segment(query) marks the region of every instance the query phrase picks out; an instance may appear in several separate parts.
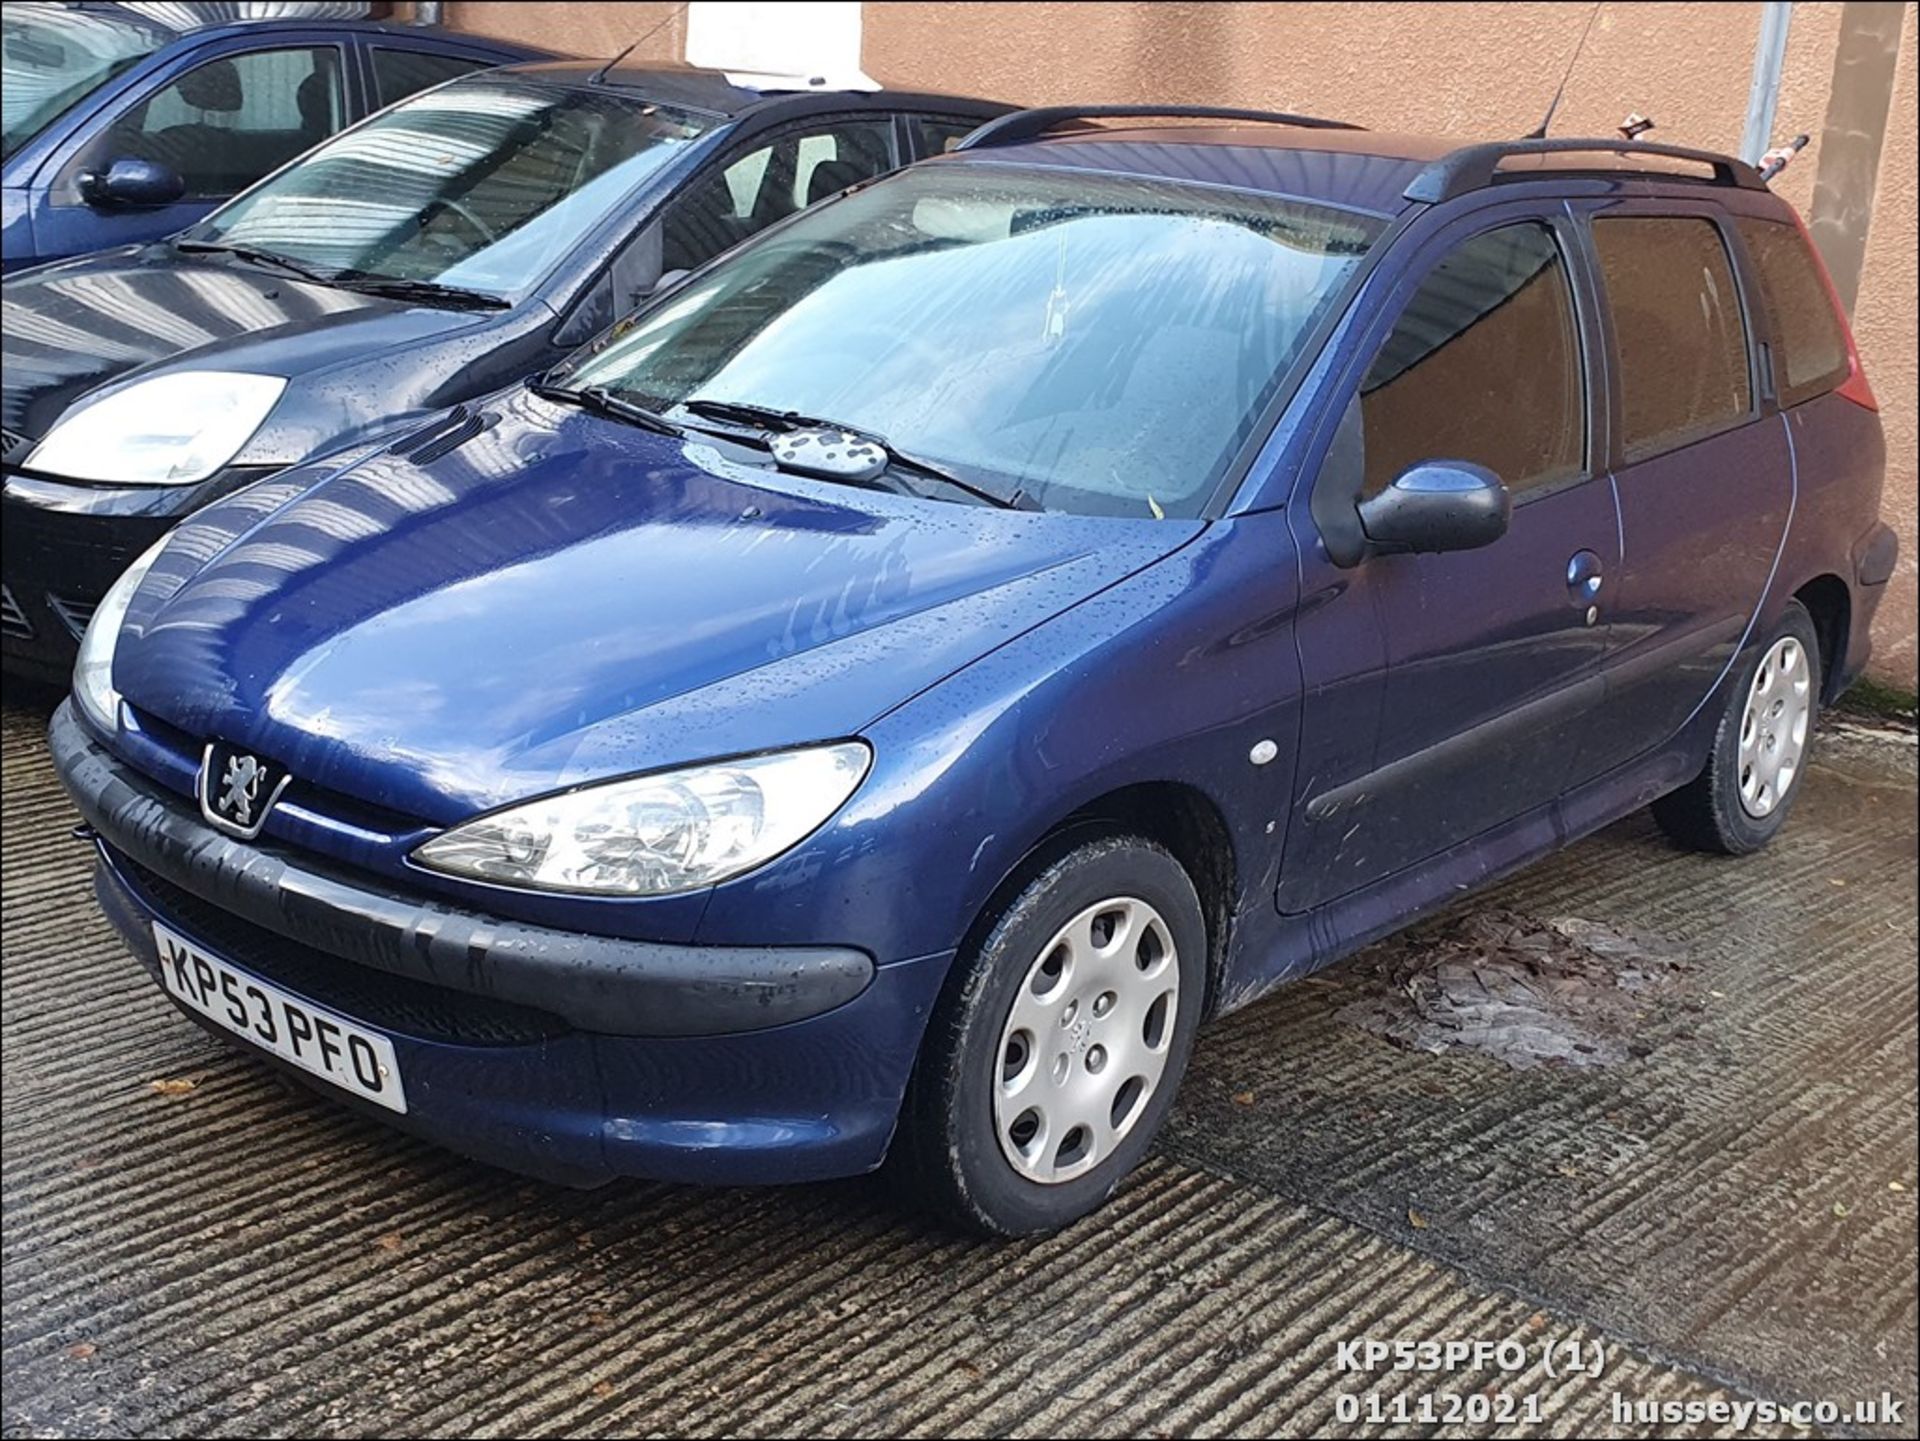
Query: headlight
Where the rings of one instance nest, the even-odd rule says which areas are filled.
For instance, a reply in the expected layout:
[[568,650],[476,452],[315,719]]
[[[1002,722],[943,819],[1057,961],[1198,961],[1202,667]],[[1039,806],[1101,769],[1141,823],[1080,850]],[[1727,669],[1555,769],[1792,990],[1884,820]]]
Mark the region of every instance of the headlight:
[[662,895],[702,888],[751,870],[788,849],[823,824],[851,795],[869,769],[870,751],[864,743],[850,742],[722,762],[611,782],[530,802],[457,826],[417,848],[412,855],[420,864],[445,873],[520,887],[587,894]]
[[165,536],[134,561],[106,593],[95,609],[80,643],[73,678],[73,691],[84,712],[109,735],[117,728],[120,696],[111,683],[111,669],[119,633],[132,598],[166,543]]
[[76,479],[125,484],[186,484],[204,479],[228,463],[265,420],[286,386],[285,378],[236,372],[198,371],[164,375],[139,383],[66,413],[24,462],[27,468]]

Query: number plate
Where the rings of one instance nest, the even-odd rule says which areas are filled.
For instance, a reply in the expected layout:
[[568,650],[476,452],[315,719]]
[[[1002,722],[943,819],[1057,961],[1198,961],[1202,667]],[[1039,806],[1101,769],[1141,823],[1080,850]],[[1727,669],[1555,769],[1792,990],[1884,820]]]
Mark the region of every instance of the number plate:
[[401,1114],[408,1110],[393,1046],[385,1037],[291,995],[249,973],[208,954],[156,921],[152,927],[158,951],[163,985],[174,997],[229,1031],[352,1094]]

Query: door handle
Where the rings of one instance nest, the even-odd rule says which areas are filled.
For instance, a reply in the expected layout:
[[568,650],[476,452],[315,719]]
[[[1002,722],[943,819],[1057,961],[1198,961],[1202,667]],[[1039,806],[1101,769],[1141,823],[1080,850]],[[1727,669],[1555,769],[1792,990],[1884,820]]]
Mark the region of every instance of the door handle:
[[1602,562],[1597,553],[1583,549],[1575,554],[1568,563],[1566,578],[1571,603],[1586,610],[1586,623],[1591,625],[1597,622],[1599,613],[1597,604],[1603,585]]

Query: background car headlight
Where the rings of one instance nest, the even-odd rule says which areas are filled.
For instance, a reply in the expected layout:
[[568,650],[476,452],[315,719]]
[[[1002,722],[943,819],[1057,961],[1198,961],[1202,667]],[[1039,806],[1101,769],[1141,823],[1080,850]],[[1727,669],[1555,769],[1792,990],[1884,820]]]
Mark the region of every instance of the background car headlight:
[[230,461],[264,421],[287,385],[283,377],[231,372],[197,371],[158,376],[72,410],[59,421],[26,460],[26,468],[75,479],[128,484],[185,484],[205,479]]
[[706,887],[759,866],[791,847],[824,823],[849,797],[867,773],[872,753],[859,741],[702,765],[606,783],[529,802],[457,826],[417,848],[412,857],[424,866],[449,874],[536,889],[587,894],[662,895]]
[[80,643],[73,678],[73,690],[79,705],[96,724],[110,734],[117,728],[120,696],[111,683],[111,670],[119,633],[133,595],[167,542],[165,536],[135,560],[106,593],[94,611]]

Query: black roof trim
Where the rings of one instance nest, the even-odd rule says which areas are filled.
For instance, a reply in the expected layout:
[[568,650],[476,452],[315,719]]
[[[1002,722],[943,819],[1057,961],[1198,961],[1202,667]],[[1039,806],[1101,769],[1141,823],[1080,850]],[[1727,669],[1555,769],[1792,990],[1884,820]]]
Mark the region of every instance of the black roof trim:
[[1453,151],[1426,167],[1407,187],[1403,195],[1409,201],[1437,203],[1490,186],[1502,161],[1515,157],[1568,154],[1601,154],[1660,157],[1704,164],[1713,169],[1713,183],[1745,189],[1767,188],[1757,169],[1740,160],[1718,152],[1652,142],[1604,139],[1527,139],[1469,145]]
[[1069,121],[1104,118],[1186,118],[1256,122],[1315,129],[1359,130],[1363,127],[1340,121],[1288,113],[1223,107],[1197,106],[1065,105],[1022,109],[992,121],[967,135],[955,149],[965,150],[1020,143],[1038,137]]

